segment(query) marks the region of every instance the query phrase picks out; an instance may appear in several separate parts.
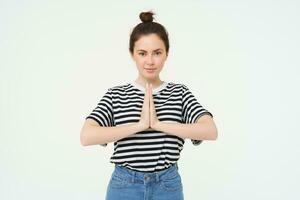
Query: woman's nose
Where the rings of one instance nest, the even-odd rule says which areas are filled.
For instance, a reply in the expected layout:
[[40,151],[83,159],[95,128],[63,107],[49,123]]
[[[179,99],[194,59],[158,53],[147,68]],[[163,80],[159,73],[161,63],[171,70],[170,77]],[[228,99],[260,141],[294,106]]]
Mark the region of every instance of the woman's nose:
[[151,55],[150,54],[147,58],[146,62],[148,63],[146,64],[153,64],[153,56]]

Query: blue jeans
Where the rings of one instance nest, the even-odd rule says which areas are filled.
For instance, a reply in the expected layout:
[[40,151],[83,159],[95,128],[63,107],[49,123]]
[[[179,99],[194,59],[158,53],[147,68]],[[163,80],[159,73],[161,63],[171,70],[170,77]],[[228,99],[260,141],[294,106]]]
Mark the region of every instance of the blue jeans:
[[122,166],[116,165],[108,185],[106,195],[106,200],[171,200],[184,200],[183,192],[183,188],[180,175],[178,171],[177,162],[170,167],[166,169],[160,171],[152,172],[141,172],[132,170]]

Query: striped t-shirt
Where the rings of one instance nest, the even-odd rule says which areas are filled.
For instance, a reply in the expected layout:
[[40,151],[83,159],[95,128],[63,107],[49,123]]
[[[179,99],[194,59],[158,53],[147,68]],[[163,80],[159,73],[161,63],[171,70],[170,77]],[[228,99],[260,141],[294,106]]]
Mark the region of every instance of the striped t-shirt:
[[[131,135],[114,142],[114,152],[110,159],[110,162],[126,167],[133,170],[145,172],[152,172],[161,170],[169,167],[179,159],[185,140],[179,137],[159,131],[148,129]],[[109,88],[100,100],[96,107],[86,118],[90,118],[98,122],[100,126],[110,127],[139,122],[142,107],[144,99],[145,88],[134,81],[124,84]],[[164,82],[159,87],[152,89],[153,99],[158,119],[162,122],[175,123],[194,123],[203,115],[207,114],[213,117],[213,115],[200,104],[186,85],[172,82]],[[199,145],[203,140],[191,140],[194,145]],[[108,144],[100,144],[105,147]]]

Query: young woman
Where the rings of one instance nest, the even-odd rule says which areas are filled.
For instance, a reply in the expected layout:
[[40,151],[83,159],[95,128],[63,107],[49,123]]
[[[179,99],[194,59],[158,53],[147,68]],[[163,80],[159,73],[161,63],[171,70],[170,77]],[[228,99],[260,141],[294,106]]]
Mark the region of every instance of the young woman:
[[146,199],[161,200],[184,200],[183,187],[177,164],[186,139],[190,138],[194,145],[198,145],[204,140],[215,140],[217,136],[217,130],[210,112],[202,107],[186,85],[178,83],[161,81],[159,75],[168,56],[169,46],[168,33],[162,25],[153,21],[153,12],[141,12],[140,17],[141,21],[133,30],[130,36],[129,48],[132,58],[136,64],[139,74],[135,81],[109,88],[93,111],[87,117],[81,132],[81,142],[83,146],[99,144],[105,146],[110,142],[114,142],[114,152],[110,160],[115,166],[107,188],[106,200],[142,200]]

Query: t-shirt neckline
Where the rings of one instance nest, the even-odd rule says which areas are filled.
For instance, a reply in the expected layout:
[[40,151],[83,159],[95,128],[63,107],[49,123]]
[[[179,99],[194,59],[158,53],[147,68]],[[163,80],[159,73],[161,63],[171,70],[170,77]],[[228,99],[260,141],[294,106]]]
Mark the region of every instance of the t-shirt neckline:
[[[158,93],[165,88],[166,88],[166,87],[168,84],[169,83],[164,81],[161,85],[154,89],[152,89],[152,94],[156,94]],[[130,84],[134,87],[138,89],[143,92],[145,92],[145,88],[141,85],[135,82],[136,81],[131,81]]]

